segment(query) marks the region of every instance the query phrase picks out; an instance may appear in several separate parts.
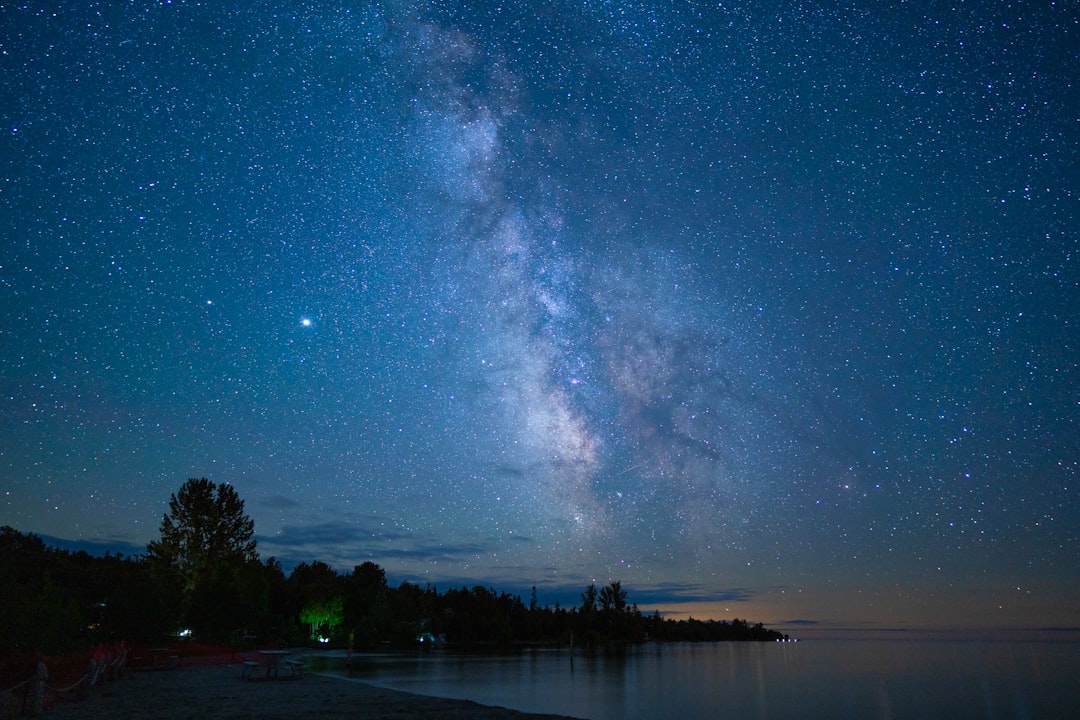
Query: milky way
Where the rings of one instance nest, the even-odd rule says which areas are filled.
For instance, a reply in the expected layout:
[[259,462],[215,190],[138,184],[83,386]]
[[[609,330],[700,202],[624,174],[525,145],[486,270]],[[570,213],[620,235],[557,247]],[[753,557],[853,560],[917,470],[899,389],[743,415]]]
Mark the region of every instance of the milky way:
[[248,505],[263,557],[330,563],[342,572],[373,559],[395,580],[495,586],[572,603],[584,584],[620,579],[642,605],[789,622],[874,625],[1075,623],[1080,552],[1077,498],[1077,205],[1076,17],[1061,6],[859,9],[559,1],[541,7],[491,3],[256,4],[227,10],[172,2],[145,8],[0,9],[0,198],[3,382],[0,451],[0,522],[68,546],[138,552],[155,534],[169,496],[189,476],[234,484]]

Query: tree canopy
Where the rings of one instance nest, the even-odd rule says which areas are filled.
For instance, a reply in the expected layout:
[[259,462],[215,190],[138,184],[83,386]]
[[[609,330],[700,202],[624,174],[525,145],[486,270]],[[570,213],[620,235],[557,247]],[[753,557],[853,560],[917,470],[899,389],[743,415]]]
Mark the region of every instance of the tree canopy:
[[151,558],[163,561],[175,569],[183,579],[186,589],[192,589],[203,573],[222,563],[242,563],[258,560],[253,521],[244,513],[244,502],[231,485],[215,483],[205,478],[190,478],[170,499],[168,513],[163,516],[160,528],[161,539],[148,543],[148,553]]
[[340,574],[324,562],[299,563],[287,577],[274,557],[261,564],[257,555],[253,521],[244,513],[244,504],[232,486],[189,478],[172,497],[161,524],[161,538],[148,544],[148,556],[138,558],[94,557],[47,548],[40,538],[0,527],[0,615],[0,654],[34,649],[61,650],[94,640],[125,638],[151,640],[183,629],[208,642],[247,642],[252,638],[278,645],[303,643],[306,637],[371,648],[389,641],[407,646],[422,638],[442,638],[464,647],[526,643],[568,643],[584,647],[619,646],[651,640],[707,641],[783,639],[782,634],[738,620],[727,622],[674,621],[642,614],[617,579],[600,588],[591,583],[582,594],[579,608],[540,607],[534,586],[528,606],[518,596],[477,585],[439,593],[433,586],[422,587],[406,582],[395,588],[388,587],[385,571],[371,560],[354,567],[351,574]]
[[221,564],[205,572],[192,591],[184,592],[168,567],[147,558],[96,557],[49,548],[37,537],[0,527],[0,623],[0,655],[40,649],[55,652],[109,640],[157,642],[181,628],[191,629],[200,641],[242,643],[253,640],[271,645],[301,645],[318,635],[333,643],[364,648],[384,647],[385,642],[414,648],[420,636],[433,636],[462,647],[512,647],[520,643],[563,644],[589,649],[618,647],[646,641],[780,640],[783,634],[741,620],[723,621],[674,620],[641,613],[619,581],[584,589],[579,608],[545,607],[540,602],[482,586],[452,588],[445,591],[404,582],[394,588],[387,584],[384,570],[374,562],[365,562],[346,575],[321,562],[300,563],[286,576],[277,560]]
[[260,621],[266,613],[267,574],[259,564],[253,522],[244,512],[244,502],[231,485],[214,483],[205,478],[190,478],[169,499],[169,512],[163,516],[160,529],[161,539],[148,543],[148,554],[151,564],[176,581],[181,589],[181,620],[191,629],[209,638],[222,639],[250,624]]

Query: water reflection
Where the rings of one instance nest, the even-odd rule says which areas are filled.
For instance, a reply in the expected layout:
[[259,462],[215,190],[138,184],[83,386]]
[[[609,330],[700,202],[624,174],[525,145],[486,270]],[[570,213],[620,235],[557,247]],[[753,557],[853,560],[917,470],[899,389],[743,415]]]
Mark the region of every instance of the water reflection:
[[509,656],[480,656],[445,654],[362,656],[354,658],[354,675],[375,684],[416,693],[459,698],[531,712],[557,713],[596,720],[721,717],[746,718],[921,718],[925,717],[988,718],[1069,717],[1073,707],[1080,706],[1080,681],[1073,670],[1080,666],[1080,643],[1029,643],[974,641],[823,640],[810,642],[644,645],[623,653],[570,654],[565,650],[537,650]]

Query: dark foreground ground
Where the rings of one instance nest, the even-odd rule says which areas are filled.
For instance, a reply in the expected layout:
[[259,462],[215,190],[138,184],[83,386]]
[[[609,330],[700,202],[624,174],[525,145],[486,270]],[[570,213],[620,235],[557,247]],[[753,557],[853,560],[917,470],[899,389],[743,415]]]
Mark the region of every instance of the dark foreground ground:
[[206,718],[237,720],[270,720],[375,718],[396,719],[556,720],[557,716],[532,715],[502,708],[487,707],[467,701],[433,698],[384,689],[358,682],[306,673],[301,679],[281,680],[243,680],[241,664],[197,666],[150,672],[128,671],[120,678],[93,690],[83,699],[60,703],[46,709],[41,717],[45,720],[196,720]]

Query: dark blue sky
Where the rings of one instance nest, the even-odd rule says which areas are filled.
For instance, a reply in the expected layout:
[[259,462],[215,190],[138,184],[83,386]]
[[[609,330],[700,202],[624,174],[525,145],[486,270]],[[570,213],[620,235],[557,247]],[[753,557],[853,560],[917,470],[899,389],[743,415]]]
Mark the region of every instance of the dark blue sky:
[[255,521],[260,553],[291,563],[320,559],[343,571],[373,559],[395,580],[537,589],[541,599],[572,598],[588,583],[620,579],[641,604],[714,616],[883,627],[1080,625],[1078,286],[1078,17],[1068,3],[848,3],[817,10],[794,3],[558,2],[401,2],[9,6],[0,7],[0,363],[0,523],[67,541],[138,550],[155,536],[169,497],[189,476],[234,484]]

